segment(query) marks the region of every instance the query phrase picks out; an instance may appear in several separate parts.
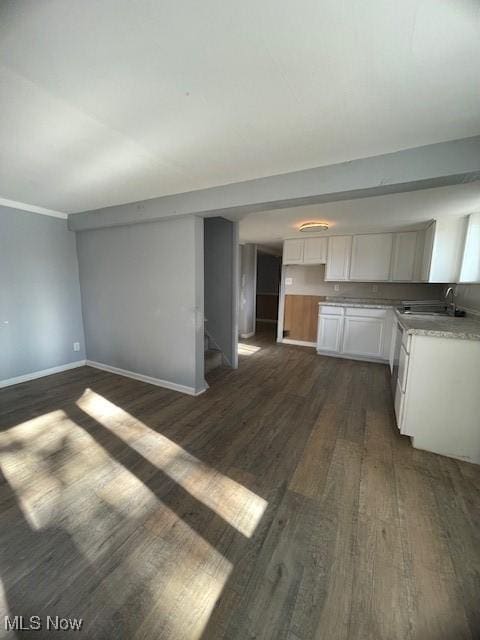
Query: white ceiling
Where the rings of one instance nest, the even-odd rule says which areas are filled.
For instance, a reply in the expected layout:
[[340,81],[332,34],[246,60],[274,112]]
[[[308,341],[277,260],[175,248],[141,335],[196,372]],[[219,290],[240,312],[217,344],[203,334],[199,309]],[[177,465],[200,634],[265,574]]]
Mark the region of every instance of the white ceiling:
[[54,210],[73,212],[312,167],[478,134],[480,130],[480,18],[478,0],[295,0],[202,0],[48,0],[7,0],[0,3],[0,197]]
[[312,220],[328,222],[329,230],[323,234],[316,233],[311,235],[335,235],[345,233],[393,231],[421,228],[430,220],[451,216],[464,216],[474,212],[480,212],[480,181],[467,184],[381,196],[263,212],[249,215],[240,222],[240,241],[255,243],[276,248],[280,247],[283,239],[295,237],[309,237],[307,233],[298,231],[299,224]]

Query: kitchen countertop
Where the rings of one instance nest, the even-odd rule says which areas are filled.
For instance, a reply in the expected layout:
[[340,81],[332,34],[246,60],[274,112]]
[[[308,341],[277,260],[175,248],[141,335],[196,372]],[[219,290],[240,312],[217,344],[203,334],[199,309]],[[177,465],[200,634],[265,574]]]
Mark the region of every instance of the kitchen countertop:
[[395,309],[396,316],[407,334],[456,339],[480,341],[480,316],[474,315],[468,315],[462,318],[447,316],[426,316],[411,314],[402,314],[396,309],[402,304],[403,300],[393,299],[351,298],[327,296],[325,301],[318,303],[322,305],[348,307],[376,308],[383,309],[390,308]]
[[468,316],[463,318],[446,316],[436,316],[406,315],[396,311],[396,315],[401,325],[408,334],[446,338],[452,339],[473,340],[480,341],[480,317],[476,316]]

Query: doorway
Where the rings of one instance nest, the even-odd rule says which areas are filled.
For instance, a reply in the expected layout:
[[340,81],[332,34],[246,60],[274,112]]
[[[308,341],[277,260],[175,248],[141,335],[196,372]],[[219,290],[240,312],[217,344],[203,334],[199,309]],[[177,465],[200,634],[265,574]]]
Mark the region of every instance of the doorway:
[[281,268],[281,258],[273,254],[267,252],[261,249],[257,249],[256,290],[256,331],[276,331],[278,316],[280,282]]

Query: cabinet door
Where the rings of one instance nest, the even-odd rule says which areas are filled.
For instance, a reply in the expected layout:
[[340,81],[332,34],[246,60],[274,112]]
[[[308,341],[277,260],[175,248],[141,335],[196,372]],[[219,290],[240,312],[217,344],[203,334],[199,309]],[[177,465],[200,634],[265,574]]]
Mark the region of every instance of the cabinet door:
[[326,267],[325,280],[337,281],[348,280],[349,272],[351,250],[352,236],[333,236],[328,239],[328,251]]
[[480,283],[480,213],[469,215],[468,225],[463,254],[460,276],[460,282],[473,283]]
[[388,281],[390,276],[390,269],[392,249],[392,233],[384,234],[370,234],[353,236],[352,254],[350,274],[350,280],[371,281]]
[[303,264],[304,240],[300,239],[292,239],[284,241],[283,252],[283,264]]
[[392,265],[392,281],[413,281],[415,278],[415,264],[416,256],[417,232],[403,232],[401,233],[396,233],[394,239],[394,245]]
[[357,355],[368,357],[383,358],[384,329],[384,320],[379,318],[367,318],[345,317],[342,351],[346,354]]
[[306,264],[325,264],[327,256],[327,245],[328,239],[323,237],[319,238],[315,237],[316,238],[308,238],[304,240],[304,247],[303,262]]
[[342,329],[343,325],[343,317],[339,316],[326,316],[320,315],[319,319],[317,337],[317,350],[324,351],[339,352],[340,350]]
[[421,280],[425,282],[429,282],[433,250],[435,233],[435,223],[433,223],[425,230],[424,239],[424,243],[422,259],[421,274]]

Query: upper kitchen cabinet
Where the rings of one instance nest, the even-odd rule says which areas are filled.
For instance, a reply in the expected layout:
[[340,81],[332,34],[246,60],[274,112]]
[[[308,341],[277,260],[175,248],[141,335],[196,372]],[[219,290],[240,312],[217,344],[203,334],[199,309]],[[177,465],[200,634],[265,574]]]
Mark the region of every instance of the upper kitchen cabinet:
[[434,283],[444,283],[455,282],[459,280],[462,263],[462,255],[465,242],[467,219],[460,217],[440,219],[434,222],[425,230],[421,276],[420,281]]
[[283,250],[283,264],[303,264],[304,248],[304,239],[290,239],[284,241]]
[[372,234],[357,235],[353,237],[352,254],[350,272],[350,280],[365,281],[388,281],[390,278],[390,269],[392,253],[392,245],[393,235],[390,233]]
[[304,239],[288,239],[284,241],[283,254],[283,264],[325,264],[327,257],[327,238],[323,237],[313,237]]
[[325,264],[327,259],[327,251],[328,239],[325,237],[314,237],[310,238],[305,238],[304,243],[303,262],[306,264]]
[[413,231],[411,232],[403,232],[394,234],[391,280],[395,282],[406,282],[413,281],[417,279],[416,267],[417,263],[417,232]]
[[459,282],[464,283],[480,283],[480,213],[472,214],[468,217],[468,225],[466,237]]
[[352,236],[332,236],[328,238],[328,249],[325,276],[325,280],[330,281],[341,281],[349,279],[350,264],[350,260],[352,244]]

